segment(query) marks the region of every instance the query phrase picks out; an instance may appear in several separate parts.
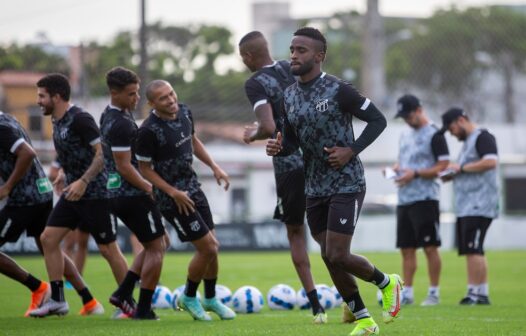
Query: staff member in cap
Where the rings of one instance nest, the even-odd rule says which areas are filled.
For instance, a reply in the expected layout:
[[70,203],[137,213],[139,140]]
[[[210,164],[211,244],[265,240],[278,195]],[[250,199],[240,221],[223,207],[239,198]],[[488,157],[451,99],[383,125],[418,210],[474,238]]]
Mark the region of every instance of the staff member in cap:
[[449,151],[444,135],[426,114],[418,98],[412,94],[407,94],[398,99],[396,117],[402,118],[409,127],[402,133],[399,143],[399,150],[398,161],[393,168],[397,175],[394,180],[398,187],[397,228],[397,237],[396,246],[401,249],[403,275],[405,284],[402,294],[402,304],[410,304],[414,303],[413,282],[417,267],[417,259],[416,252],[418,248],[423,248],[426,257],[429,282],[427,298],[420,305],[427,306],[439,304],[439,281],[441,269],[441,260],[439,252],[441,241],[439,230],[439,218],[440,214],[439,205],[440,188],[436,179],[439,172],[447,168],[449,161]]
[[497,171],[498,155],[495,137],[485,129],[479,127],[471,121],[461,108],[451,108],[442,115],[443,126],[442,131],[448,131],[460,141],[464,142],[458,159],[458,163],[449,165],[448,170],[441,174],[444,181],[453,180],[455,197],[455,210],[457,218],[457,234],[459,254],[467,256],[467,278],[468,282],[467,295],[459,301],[461,305],[489,304],[488,267],[484,252],[483,245],[486,233],[493,219],[498,216],[498,192]]

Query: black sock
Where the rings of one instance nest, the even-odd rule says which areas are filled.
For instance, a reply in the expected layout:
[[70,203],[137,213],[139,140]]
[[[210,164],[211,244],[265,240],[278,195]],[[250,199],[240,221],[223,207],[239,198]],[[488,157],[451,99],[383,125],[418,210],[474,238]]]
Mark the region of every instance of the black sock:
[[370,317],[370,315],[364,304],[359,292],[357,292],[348,297],[350,298],[345,300],[345,301],[351,311],[356,318],[357,320],[365,318]]
[[151,309],[152,299],[154,292],[154,290],[147,289],[145,288],[141,288],[140,290],[138,306],[137,307],[137,315],[144,315],[148,313]]
[[124,279],[117,290],[112,294],[120,298],[126,298],[130,296],[132,296],[135,285],[138,280],[140,280],[140,276],[132,271],[128,271]]
[[85,287],[81,290],[77,291],[78,294],[81,298],[84,305],[94,299],[87,287]]
[[63,291],[64,283],[61,279],[56,281],[52,281],[50,282],[52,293],[51,292],[51,297],[54,301],[59,302],[63,302],[64,300],[64,295]]
[[195,297],[196,295],[197,289],[199,285],[199,282],[193,282],[192,280],[188,279],[187,280],[187,281],[185,289],[185,295],[189,297]]
[[216,295],[215,287],[217,282],[217,278],[213,278],[215,279],[205,279],[203,280],[204,284],[204,294],[206,299],[210,299],[215,297]]
[[384,273],[380,271],[375,267],[373,273],[372,277],[367,281],[371,282],[377,286],[381,289],[385,288],[389,283],[389,277]]
[[33,292],[37,290],[40,286],[42,282],[42,281],[36,278],[30,274],[28,274],[28,276],[22,283],[29,289]]
[[310,302],[313,314],[314,315],[315,315],[321,312],[323,313],[325,312],[319,301],[317,291],[318,290],[314,289],[313,290],[307,293],[306,294],[309,301]]

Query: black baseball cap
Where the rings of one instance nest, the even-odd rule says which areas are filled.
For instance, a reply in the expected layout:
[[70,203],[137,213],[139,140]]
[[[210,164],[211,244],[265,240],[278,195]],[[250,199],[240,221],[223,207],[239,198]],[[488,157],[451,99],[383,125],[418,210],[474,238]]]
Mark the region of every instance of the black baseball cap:
[[448,110],[444,113],[442,115],[442,123],[443,125],[440,131],[443,133],[448,130],[449,125],[452,123],[462,116],[467,118],[467,116],[463,109],[462,109],[458,107],[453,107]]
[[397,113],[395,117],[396,118],[401,117],[405,117],[410,113],[414,111],[421,106],[420,100],[415,96],[410,94],[406,94],[398,99],[397,104]]

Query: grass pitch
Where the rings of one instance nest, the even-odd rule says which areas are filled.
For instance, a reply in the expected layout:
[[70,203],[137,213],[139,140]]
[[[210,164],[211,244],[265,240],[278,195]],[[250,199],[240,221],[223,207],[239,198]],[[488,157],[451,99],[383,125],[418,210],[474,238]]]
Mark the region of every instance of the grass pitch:
[[[29,302],[29,291],[23,286],[5,277],[0,275],[0,335],[90,335],[181,335],[284,335],[291,336],[348,335],[354,326],[340,323],[340,308],[328,311],[329,324],[320,326],[311,324],[310,311],[301,310],[283,311],[272,311],[265,307],[260,314],[240,315],[233,321],[220,321],[216,319],[212,323],[195,322],[187,313],[170,310],[156,310],[161,321],[110,320],[113,309],[107,300],[116,285],[106,262],[99,255],[91,255],[86,265],[85,278],[95,297],[104,304],[107,313],[103,316],[83,317],[76,315],[81,307],[80,297],[72,290],[66,290],[65,294],[70,306],[70,314],[64,317],[50,317],[43,319],[31,319],[22,317]],[[487,254],[490,268],[490,290],[491,306],[459,306],[458,302],[466,290],[465,259],[459,257],[453,252],[442,253],[443,267],[441,282],[441,305],[434,307],[419,307],[418,303],[425,297],[427,289],[426,263],[423,255],[419,254],[419,267],[415,281],[415,305],[403,307],[400,318],[390,325],[381,324],[381,310],[375,299],[376,287],[360,281],[360,292],[373,317],[378,322],[383,335],[526,335],[526,284],[526,251],[514,251],[498,252],[490,250]],[[233,291],[244,285],[252,285],[260,289],[264,296],[273,285],[280,283],[289,284],[297,290],[301,287],[287,252],[267,253],[221,253],[220,258],[220,275],[218,283],[225,285]],[[165,258],[161,282],[172,290],[185,282],[186,266],[192,254],[171,253]],[[400,272],[400,257],[398,253],[364,253],[381,270],[388,272]],[[39,257],[15,257],[17,261],[36,276],[47,279],[43,259]],[[332,284],[319,256],[311,253],[312,270],[317,283]]]

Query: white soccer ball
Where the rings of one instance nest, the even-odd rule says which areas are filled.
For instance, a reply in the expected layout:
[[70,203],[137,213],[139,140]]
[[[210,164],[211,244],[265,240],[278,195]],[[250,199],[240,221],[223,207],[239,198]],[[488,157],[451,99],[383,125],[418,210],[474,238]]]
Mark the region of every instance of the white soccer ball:
[[310,309],[311,307],[310,301],[309,301],[304,288],[301,288],[296,294],[296,305],[297,305],[299,309]]
[[232,306],[235,311],[239,313],[247,313],[245,314],[255,313],[259,312],[262,308],[264,304],[263,296],[260,291],[256,288],[252,286],[244,286],[235,291],[233,298],[233,304]]
[[172,297],[172,293],[170,289],[164,286],[156,286],[154,293],[152,297],[152,306],[153,308],[162,309],[166,309],[171,307]]
[[321,305],[325,310],[334,308],[336,304],[336,299],[334,294],[331,289],[331,288],[324,284],[319,284],[315,286],[317,291],[319,301]]
[[223,285],[218,285],[215,286],[216,296],[216,298],[222,302],[224,304],[230,307],[232,306],[232,294],[231,290],[227,287]]
[[278,284],[270,289],[267,294],[267,303],[270,309],[275,310],[292,310],[296,302],[296,294],[295,290],[291,287],[287,285],[283,284]]
[[[172,296],[171,307],[175,310],[179,310],[178,306],[178,302],[182,294],[184,294],[185,286],[187,285],[182,285],[173,290]],[[196,296],[200,301],[201,297],[199,292],[196,292]]]
[[334,295],[335,299],[335,307],[338,306],[339,306],[343,303],[343,299],[341,295],[337,289],[336,286],[333,285],[331,288],[332,291]]

